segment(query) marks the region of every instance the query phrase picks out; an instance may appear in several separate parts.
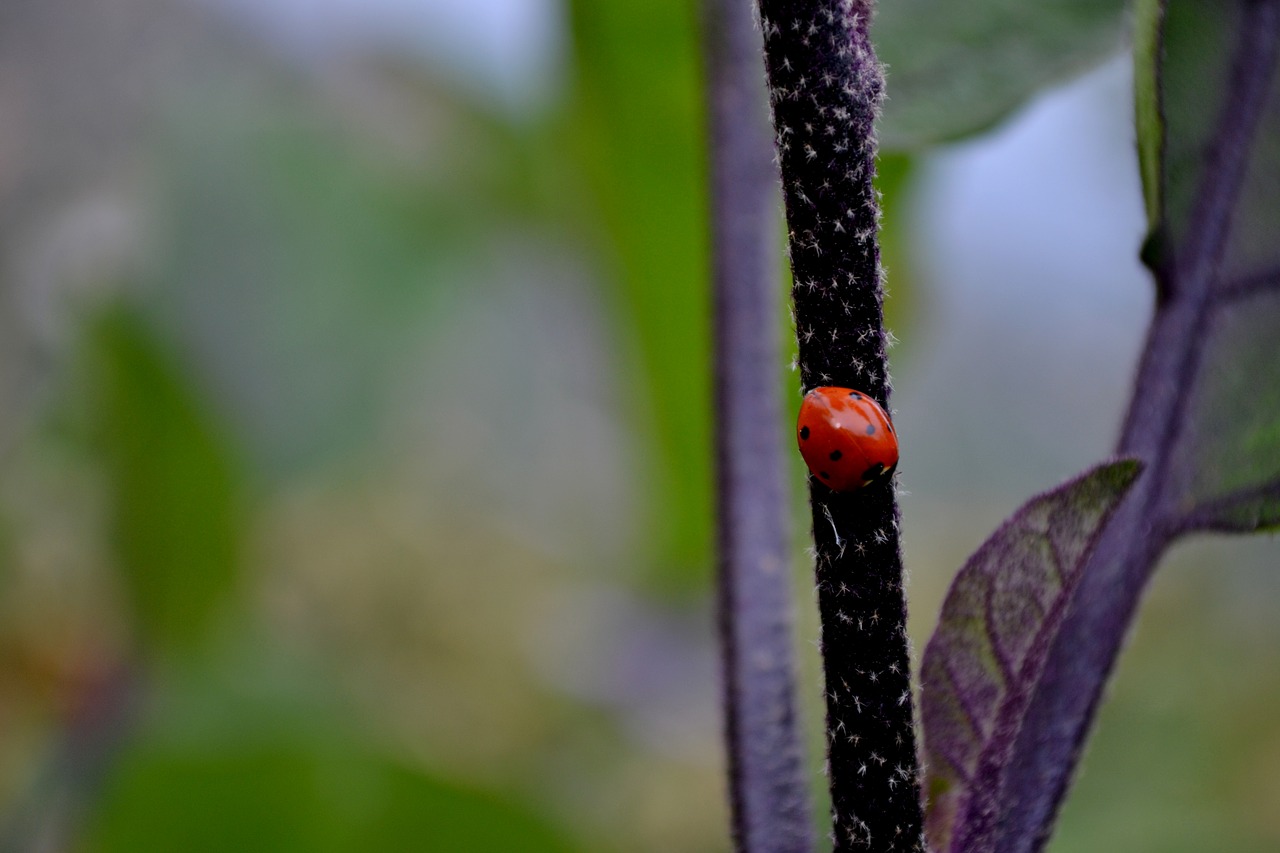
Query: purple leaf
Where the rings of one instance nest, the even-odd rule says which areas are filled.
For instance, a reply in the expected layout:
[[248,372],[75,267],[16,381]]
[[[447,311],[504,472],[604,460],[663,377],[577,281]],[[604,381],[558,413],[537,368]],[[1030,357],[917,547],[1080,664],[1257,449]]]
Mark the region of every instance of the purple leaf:
[[1124,443],[1148,459],[1168,459],[1161,477],[1158,512],[1175,528],[1251,529],[1280,522],[1280,354],[1274,342],[1280,334],[1280,91],[1275,73],[1280,31],[1280,3],[1209,0],[1173,0],[1146,10],[1145,31],[1156,34],[1139,54],[1138,86],[1149,106],[1140,112],[1141,154],[1151,228],[1146,255],[1164,299],[1157,316]]
[[1041,673],[1048,646],[1058,628],[1100,530],[1142,470],[1141,462],[1125,460],[1103,465],[1033,500],[1020,509],[983,545],[958,574],[943,605],[940,623],[926,650],[922,670],[922,715],[925,737],[926,789],[932,801],[926,828],[932,849],[975,853],[991,849],[992,820],[998,809],[999,782],[1032,687]]
[[1043,847],[1142,593],[1164,548],[1180,534],[1199,529],[1250,531],[1280,523],[1280,350],[1274,343],[1280,333],[1280,117],[1280,87],[1276,81],[1280,44],[1280,0],[1142,0],[1138,8],[1137,45],[1138,145],[1151,232],[1142,255],[1157,279],[1159,298],[1118,452],[1144,460],[1146,470],[1103,528],[1025,708],[997,793],[995,852],[1033,853]]

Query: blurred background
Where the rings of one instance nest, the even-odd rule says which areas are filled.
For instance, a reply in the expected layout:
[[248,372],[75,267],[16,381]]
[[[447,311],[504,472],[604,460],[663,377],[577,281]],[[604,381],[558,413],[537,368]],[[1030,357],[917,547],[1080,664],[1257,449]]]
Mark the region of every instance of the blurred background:
[[[9,0],[0,11],[0,851],[727,851],[728,845],[712,612],[707,220],[696,8],[673,0]],[[1129,62],[1118,39],[1111,60],[1046,92],[977,139],[882,159],[893,352],[913,641],[922,650],[951,575],[997,523],[1026,499],[1110,453],[1151,306],[1151,287],[1135,256],[1144,228],[1133,145]],[[1280,550],[1272,538],[1200,540],[1169,555],[1126,654],[1052,851],[1280,850]],[[797,621],[815,795],[822,796],[817,638],[799,457],[794,461]],[[777,375],[795,411],[799,391],[783,357]]]

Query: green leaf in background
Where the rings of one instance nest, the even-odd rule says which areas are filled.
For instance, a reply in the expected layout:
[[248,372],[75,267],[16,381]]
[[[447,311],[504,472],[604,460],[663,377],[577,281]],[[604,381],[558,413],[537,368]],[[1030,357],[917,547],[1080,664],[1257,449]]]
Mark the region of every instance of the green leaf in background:
[[698,63],[695,37],[696,9],[676,0],[576,0],[570,4],[576,64],[572,124],[583,168],[595,194],[600,226],[621,291],[621,312],[636,336],[645,384],[636,390],[635,419],[651,423],[656,444],[649,488],[656,524],[659,582],[677,588],[702,587],[709,558],[711,513],[708,260]]
[[[1238,2],[1169,2],[1165,0],[1144,0],[1137,8],[1135,47],[1135,82],[1139,155],[1150,225],[1155,242],[1147,251],[1168,250],[1185,240],[1198,193],[1202,189],[1227,90],[1235,35],[1240,27],[1241,9]],[[1149,255],[1150,262],[1162,266],[1168,255]]]
[[880,256],[887,275],[885,306],[885,326],[898,337],[907,340],[911,338],[906,324],[917,314],[916,300],[918,296],[911,264],[915,243],[909,229],[911,221],[906,200],[916,173],[914,158],[908,154],[900,153],[883,153],[877,157],[875,186],[881,197]]
[[1170,440],[1166,504],[1177,526],[1249,530],[1280,523],[1280,347],[1280,217],[1280,87],[1276,83],[1280,38],[1280,7],[1275,3],[1210,0],[1170,0],[1140,5],[1137,71],[1139,149],[1149,211],[1153,215],[1145,258],[1156,274],[1162,298],[1151,349],[1166,360],[1182,341],[1197,340],[1172,386],[1184,400],[1185,421]]
[[564,853],[576,849],[562,834],[525,806],[506,797],[435,777],[384,756],[334,724],[318,723],[314,718],[282,718],[279,710],[222,704],[216,697],[210,700],[224,711],[212,724],[195,719],[155,721],[135,736],[106,785],[90,819],[84,849],[102,853],[256,853],[363,853],[367,851],[438,851]]
[[879,59],[887,66],[887,98],[879,131],[882,148],[912,149],[969,135],[989,128],[1048,85],[1084,71],[1121,48],[1127,4],[1121,0],[881,0],[873,23],[872,36]]
[[1040,677],[1046,653],[1068,607],[1100,531],[1141,470],[1140,462],[1126,460],[1103,465],[1027,503],[990,537],[958,573],[945,599],[938,627],[929,642],[922,663],[922,720],[929,806],[926,827],[932,850],[968,853],[991,850],[990,832],[999,801],[1000,781],[1033,685]]
[[1136,0],[1136,17],[1140,24],[1134,33],[1134,66],[1135,121],[1139,150],[1139,161],[1148,223],[1153,225],[1160,220],[1161,199],[1160,174],[1164,133],[1156,71],[1162,36],[1163,0]]
[[[390,376],[429,327],[433,300],[448,282],[483,283],[483,276],[465,265],[466,257],[481,255],[485,237],[501,220],[486,192],[454,183],[478,179],[480,151],[505,164],[496,136],[441,104],[433,127],[441,150],[428,149],[419,168],[379,159],[370,141],[349,138],[325,123],[314,96],[287,98],[265,73],[257,88],[234,88],[220,97],[196,91],[173,121],[164,178],[160,262],[149,295],[149,311],[209,373],[253,456],[255,473],[276,478],[312,468],[368,441],[384,409]],[[465,137],[470,147],[454,142],[453,133]],[[448,160],[449,168],[435,168],[437,157]],[[436,105],[424,96],[424,112]]]
[[90,329],[89,353],[94,382],[92,418],[104,457],[109,498],[113,553],[139,629],[150,650],[190,647],[201,639],[215,608],[236,580],[242,531],[233,458],[190,381],[177,367],[172,357],[134,312],[120,304],[101,315]]
[[1258,746],[1274,742],[1280,697],[1280,621],[1273,617],[1280,587],[1275,544],[1262,537],[1201,537],[1171,552],[1143,606],[1140,628],[1127,641],[1124,660],[1100,710],[1098,725],[1048,849],[1052,853],[1098,853],[1104,851],[1160,853],[1275,853],[1278,839],[1270,771],[1276,758]]
[[268,742],[231,745],[212,751],[182,751],[143,746],[128,754],[107,791],[88,848],[103,853],[142,853],[146,851],[196,853],[290,853],[329,853],[375,851],[441,851],[560,853],[575,848],[530,811],[497,796],[444,782],[369,753],[330,754],[337,750],[314,750],[294,744]]
[[1191,396],[1188,420],[1171,462],[1178,492],[1177,510],[1194,526],[1247,531],[1280,524],[1280,345],[1280,289],[1233,302],[1220,308],[1206,335],[1204,361]]

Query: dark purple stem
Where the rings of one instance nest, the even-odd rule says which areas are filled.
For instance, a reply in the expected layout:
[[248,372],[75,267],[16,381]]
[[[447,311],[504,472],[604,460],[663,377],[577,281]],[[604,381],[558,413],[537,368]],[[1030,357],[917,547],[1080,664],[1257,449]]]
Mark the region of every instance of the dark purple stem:
[[1105,684],[1133,618],[1140,597],[1161,553],[1181,526],[1170,502],[1169,465],[1201,362],[1205,327],[1212,315],[1214,282],[1231,226],[1231,209],[1240,189],[1254,133],[1266,103],[1280,45],[1280,0],[1255,0],[1246,6],[1230,85],[1183,250],[1156,269],[1162,296],[1149,336],[1118,452],[1146,460],[1147,469],[1106,527],[1048,656],[1045,672],[1032,697],[1003,783],[1003,808],[994,849],[1000,853],[1028,853],[1042,849],[1077,762]]
[[781,434],[778,213],[777,170],[773,162],[761,52],[750,0],[708,0],[706,26],[712,193],[718,489],[719,608],[733,829],[737,850],[747,853],[805,853],[813,848],[813,831],[795,701],[787,491]]
[[[867,36],[872,0],[760,0],[760,10],[777,148],[780,156],[794,284],[793,292],[802,389],[821,385],[849,387],[867,393],[887,408],[889,392],[877,231],[880,210],[873,184],[876,150],[874,127],[881,99],[882,73]],[[828,758],[836,850],[915,851],[924,850],[897,512],[893,483],[883,481],[856,492],[836,493],[811,478],[810,485],[826,693]]]

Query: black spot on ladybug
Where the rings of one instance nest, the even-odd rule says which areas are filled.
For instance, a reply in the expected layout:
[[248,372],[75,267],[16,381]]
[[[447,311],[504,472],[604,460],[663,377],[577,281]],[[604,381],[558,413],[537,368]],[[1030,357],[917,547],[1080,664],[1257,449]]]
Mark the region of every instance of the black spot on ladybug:
[[830,461],[839,461],[842,457],[842,452],[838,449],[832,451],[829,455]]
[[800,431],[800,438],[803,440],[807,440],[809,436],[810,432],[808,426],[803,426]]
[[874,424],[868,423],[865,430],[866,435],[870,436],[876,434],[876,429]]
[[857,392],[851,392],[849,396],[857,400],[862,400],[862,395]]
[[830,479],[830,475],[827,471],[823,471],[821,472],[820,473],[820,477],[824,479]]

